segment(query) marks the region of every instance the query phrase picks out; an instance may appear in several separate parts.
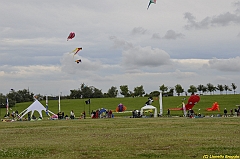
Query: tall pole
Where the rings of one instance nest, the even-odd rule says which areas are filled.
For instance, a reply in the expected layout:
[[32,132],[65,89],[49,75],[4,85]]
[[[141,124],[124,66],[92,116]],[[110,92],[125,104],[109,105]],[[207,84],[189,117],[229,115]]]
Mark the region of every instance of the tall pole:
[[58,110],[59,113],[61,111],[60,104],[60,93],[59,96],[59,110],[58,108],[59,112]]
[[162,97],[162,91],[160,91],[159,99],[160,109],[160,114],[158,115],[162,116],[163,114],[163,110]]
[[187,114],[185,104],[186,103],[182,102],[183,113],[186,118]]

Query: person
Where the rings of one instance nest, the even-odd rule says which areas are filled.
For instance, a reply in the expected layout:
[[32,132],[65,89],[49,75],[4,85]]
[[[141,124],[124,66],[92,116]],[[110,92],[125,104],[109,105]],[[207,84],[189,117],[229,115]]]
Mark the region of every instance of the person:
[[133,110],[132,113],[132,117],[135,118],[136,110]]
[[74,119],[75,116],[73,110],[71,110],[70,114],[70,118],[73,119]]
[[201,117],[201,113],[200,114],[199,112],[198,117]]
[[231,109],[230,112],[231,112],[231,116],[235,115],[233,113],[233,109]]
[[112,118],[112,110],[109,110],[108,114],[108,118]]
[[170,109],[168,109],[167,112],[168,117],[170,117]]
[[227,117],[227,109],[225,107],[224,112],[224,117]]
[[84,110],[83,113],[83,118],[86,119],[86,114]]
[[234,108],[235,116],[237,116],[238,111],[239,110],[235,109]]
[[28,121],[32,120],[31,119],[31,114],[32,113],[28,112]]

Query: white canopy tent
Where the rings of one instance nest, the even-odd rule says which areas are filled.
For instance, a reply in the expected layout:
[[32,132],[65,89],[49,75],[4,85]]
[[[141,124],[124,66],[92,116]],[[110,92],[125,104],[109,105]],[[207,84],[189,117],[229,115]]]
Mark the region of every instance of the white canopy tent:
[[[31,118],[32,116],[35,110],[36,111],[39,113],[39,114],[42,119],[42,111],[46,112],[46,108],[37,100],[35,100],[30,106],[20,113],[21,116],[20,117],[21,120],[23,116],[24,116],[29,112],[31,112]],[[48,111],[49,113],[54,114],[54,113],[49,110]],[[24,115],[21,115],[22,114]]]
[[140,109],[142,110],[140,112],[142,116],[143,114],[143,110],[150,109],[154,109],[154,117],[157,117],[157,108],[151,105],[146,105]]

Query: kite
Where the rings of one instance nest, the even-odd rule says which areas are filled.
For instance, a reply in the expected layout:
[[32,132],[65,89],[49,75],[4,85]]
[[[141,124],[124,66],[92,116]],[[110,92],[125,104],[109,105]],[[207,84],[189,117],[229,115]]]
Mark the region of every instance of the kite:
[[79,59],[75,61],[77,64],[81,62],[81,59]]
[[168,110],[185,110],[183,109],[188,110],[189,110],[193,108],[200,100],[200,96],[198,95],[191,95],[189,99],[188,98],[188,103],[186,105],[183,103],[185,107],[179,108],[172,108]]
[[74,55],[73,56],[77,54],[81,49],[82,51],[82,48],[77,48],[75,49],[71,52],[69,53],[74,53]]
[[147,10],[150,6],[152,2],[153,3],[156,4],[156,0],[150,0],[149,5],[148,3],[148,7]]
[[67,40],[68,42],[69,39],[73,39],[75,37],[75,33],[73,32],[71,32],[68,37]]
[[210,111],[216,111],[216,110],[220,111],[218,102],[217,102],[213,103],[213,104],[211,108],[208,108],[205,110]]
[[127,110],[127,107],[125,106],[121,103],[117,106],[116,111],[117,112],[123,112]]

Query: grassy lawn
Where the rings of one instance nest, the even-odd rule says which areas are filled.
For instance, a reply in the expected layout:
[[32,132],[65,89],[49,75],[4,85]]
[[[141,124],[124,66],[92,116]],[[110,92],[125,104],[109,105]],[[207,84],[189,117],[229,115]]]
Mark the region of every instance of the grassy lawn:
[[[61,111],[65,112],[65,116],[66,114],[70,115],[70,111],[73,110],[78,118],[85,109],[87,116],[89,116],[89,111],[95,110],[100,108],[104,108],[108,109],[115,110],[119,103],[123,103],[127,107],[127,111],[131,111],[135,109],[140,110],[147,100],[147,97],[138,97],[134,98],[97,98],[91,99],[91,105],[86,105],[84,101],[88,99],[69,99],[61,100]],[[224,108],[227,108],[229,114],[231,109],[235,109],[237,104],[240,104],[240,93],[235,95],[204,95],[200,97],[200,102],[193,107],[193,109],[196,113],[200,113],[206,115],[219,114],[223,114]],[[181,107],[182,100],[186,96],[175,96],[173,97],[163,97],[163,114],[166,115],[168,108],[174,108]],[[18,110],[19,113],[28,107],[32,102],[27,102],[25,103],[17,103],[16,107],[12,107],[13,110]],[[57,113],[58,111],[58,100],[49,100],[49,108],[52,112]],[[206,108],[212,107],[212,104],[217,101],[220,107],[220,112],[217,111],[211,112],[206,111]],[[159,102],[158,98],[154,97],[154,102],[151,104],[157,108],[159,113]],[[179,116],[183,114],[182,111],[171,111],[171,116]],[[132,113],[114,113],[115,116],[130,116]],[[2,108],[0,116],[3,117],[7,110]],[[45,101],[40,101],[45,107]],[[36,112],[35,115],[37,117],[40,115]],[[43,113],[43,117],[47,117],[45,113]],[[189,97],[186,97],[185,104]]]
[[240,156],[240,140],[239,136],[240,132],[240,118],[236,117],[220,118],[202,118],[190,119],[182,117],[158,118],[127,118],[118,117],[110,119],[93,119],[55,120],[54,121],[46,120],[30,122],[26,121],[18,122],[5,122],[0,123],[0,158],[90,158],[102,159],[129,158],[138,158],[142,159],[149,158],[201,158],[205,155],[236,155]]
[[[119,103],[123,103],[129,111],[141,108],[148,99],[143,97],[141,98],[125,98],[91,99],[91,105],[85,105],[85,99],[61,100],[61,110],[68,114],[73,109],[76,116],[80,116],[85,107],[87,114],[87,119],[61,120],[49,120],[45,113],[43,113],[44,117],[43,121],[32,121],[0,122],[0,158],[42,158],[46,159],[59,158],[78,158],[117,159],[138,158],[136,159],[159,158],[203,158],[203,154],[209,157],[220,155],[240,156],[240,140],[239,136],[240,132],[240,117],[218,117],[212,118],[208,117],[191,119],[183,117],[138,118],[130,118],[132,112],[126,113],[114,113],[115,117],[111,119],[91,119],[88,114],[88,110],[95,110],[101,108],[105,108],[115,110]],[[196,113],[200,112],[205,115],[218,114],[223,114],[223,109],[235,109],[236,105],[240,103],[240,95],[216,95],[212,96],[201,96],[200,102],[193,107]],[[180,106],[183,97],[164,97],[163,102],[164,114],[166,114],[168,108],[175,108]],[[218,102],[220,106],[220,112],[209,112],[205,111],[206,108],[211,107],[214,102]],[[57,114],[58,108],[58,100],[51,100],[49,103],[49,109]],[[19,103],[12,109],[20,112],[28,107],[32,102],[27,103]],[[182,116],[182,111],[171,111],[172,116]],[[158,99],[154,98],[153,105],[159,108],[159,103]],[[1,116],[2,118],[6,109],[1,109]],[[45,106],[45,101],[40,102]],[[37,117],[40,116],[35,113]]]

